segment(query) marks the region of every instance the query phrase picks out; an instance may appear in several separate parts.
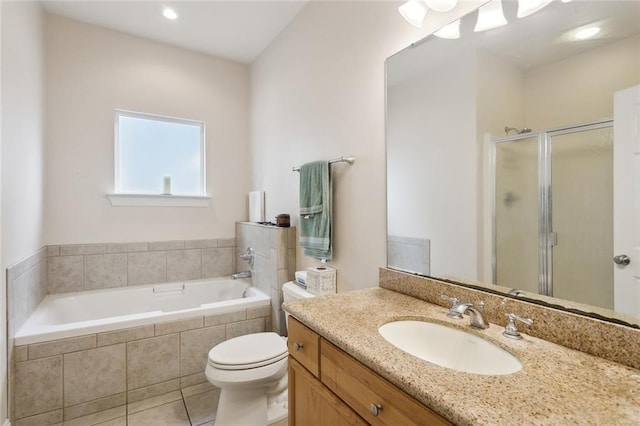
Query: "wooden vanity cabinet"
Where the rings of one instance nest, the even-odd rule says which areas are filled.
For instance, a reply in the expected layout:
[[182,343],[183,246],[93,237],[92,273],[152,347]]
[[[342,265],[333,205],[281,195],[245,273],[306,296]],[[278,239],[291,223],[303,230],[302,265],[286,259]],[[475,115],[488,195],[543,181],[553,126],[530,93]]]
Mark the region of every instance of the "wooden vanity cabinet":
[[408,395],[367,367],[290,316],[289,321],[289,426],[362,425],[452,425],[448,421]]

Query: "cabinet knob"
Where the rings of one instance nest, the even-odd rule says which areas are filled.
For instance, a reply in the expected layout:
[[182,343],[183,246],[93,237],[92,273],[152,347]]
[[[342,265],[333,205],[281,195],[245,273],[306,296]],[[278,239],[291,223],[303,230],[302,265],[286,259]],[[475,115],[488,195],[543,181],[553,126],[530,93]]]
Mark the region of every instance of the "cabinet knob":
[[303,348],[303,344],[302,343],[294,342],[293,346],[295,350],[295,351],[299,351]]
[[371,403],[369,408],[372,415],[374,416],[378,416],[379,413],[382,409],[383,408],[381,404],[377,404]]

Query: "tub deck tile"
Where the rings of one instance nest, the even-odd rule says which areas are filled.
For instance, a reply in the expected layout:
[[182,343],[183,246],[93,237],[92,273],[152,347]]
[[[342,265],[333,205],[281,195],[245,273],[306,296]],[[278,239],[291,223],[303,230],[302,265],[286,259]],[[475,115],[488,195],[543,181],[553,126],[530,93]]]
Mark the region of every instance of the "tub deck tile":
[[[102,425],[108,422],[114,421],[126,416],[126,406],[122,405],[111,409],[102,411],[97,413],[65,421],[55,426],[87,426]],[[159,425],[163,423],[158,423]]]
[[126,348],[124,343],[115,345],[66,354],[64,356],[64,405],[67,407],[126,392]]
[[96,335],[94,334],[52,341],[28,345],[28,358],[32,360],[42,358],[94,348],[96,347]]
[[15,422],[15,426],[38,426],[55,424],[63,421],[63,409],[58,410],[52,411],[45,413],[37,415],[16,420]]
[[63,404],[63,370],[62,355],[52,357],[15,363],[15,415],[17,419],[44,413],[62,408]]
[[97,338],[97,346],[99,347],[122,343],[153,337],[154,335],[154,324],[129,328],[120,330],[98,333]]
[[204,371],[207,364],[207,355],[211,348],[225,340],[225,326],[217,326],[187,331],[181,333],[180,370],[182,376],[188,375]]
[[162,395],[156,396],[139,401],[127,404],[127,414],[129,415],[152,408],[167,404],[168,403],[180,400],[182,400],[182,396],[181,391],[177,390]]
[[246,319],[246,308],[241,310],[229,313],[215,315],[205,316],[204,319],[204,326],[207,327],[221,325],[233,322],[241,321]]
[[92,401],[64,408],[64,419],[69,420],[94,414],[117,407],[124,405],[126,405],[126,392],[121,393]]
[[203,327],[203,315],[198,317],[190,318],[182,320],[159,323],[155,323],[155,335],[158,336],[191,330],[201,328]]
[[127,392],[127,400],[129,404],[153,397],[161,395],[168,393],[172,391],[179,390],[181,386],[180,379],[175,379],[156,384],[133,390]]
[[176,333],[163,336],[140,340],[127,343],[127,377],[128,389],[130,390],[162,382],[180,377],[180,335]]

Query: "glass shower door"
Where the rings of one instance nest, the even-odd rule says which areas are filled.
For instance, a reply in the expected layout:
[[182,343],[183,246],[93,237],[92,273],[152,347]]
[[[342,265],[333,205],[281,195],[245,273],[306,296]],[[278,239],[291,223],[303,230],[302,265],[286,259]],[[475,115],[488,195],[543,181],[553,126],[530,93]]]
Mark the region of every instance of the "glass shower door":
[[526,292],[537,293],[539,288],[538,243],[538,225],[539,221],[538,208],[538,160],[539,140],[536,134],[516,139],[496,143],[494,163],[494,260],[494,282],[499,285],[520,289]]
[[551,226],[554,237],[551,271],[552,296],[606,308],[613,309],[613,204],[613,129],[610,123],[549,133],[551,159]]

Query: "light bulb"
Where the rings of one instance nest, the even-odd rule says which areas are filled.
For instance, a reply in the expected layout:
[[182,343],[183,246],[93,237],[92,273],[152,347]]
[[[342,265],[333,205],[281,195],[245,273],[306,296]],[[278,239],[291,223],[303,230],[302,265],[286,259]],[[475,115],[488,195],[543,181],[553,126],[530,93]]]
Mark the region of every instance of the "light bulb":
[[474,32],[478,32],[493,29],[507,24],[507,22],[503,12],[501,0],[492,0],[478,9],[478,16]]
[[423,22],[427,11],[427,8],[425,4],[422,0],[409,0],[399,7],[399,11],[402,16],[411,24],[418,28],[422,27]]
[[440,38],[449,39],[458,39],[460,36],[460,19],[459,19],[434,32],[434,35]]
[[433,10],[439,12],[446,12],[451,10],[457,5],[457,0],[424,0],[428,7]]
[[177,14],[173,9],[169,8],[165,8],[162,13],[163,16],[168,19],[173,20],[177,19],[178,15]]

